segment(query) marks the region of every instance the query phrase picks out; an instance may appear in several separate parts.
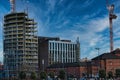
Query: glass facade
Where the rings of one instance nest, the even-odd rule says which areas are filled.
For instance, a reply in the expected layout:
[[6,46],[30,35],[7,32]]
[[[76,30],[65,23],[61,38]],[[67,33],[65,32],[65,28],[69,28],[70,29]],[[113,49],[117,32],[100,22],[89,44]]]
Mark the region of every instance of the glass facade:
[[72,42],[59,41],[49,40],[49,45],[48,43],[49,48],[48,52],[49,50],[49,58],[48,56],[49,60],[49,64],[58,63],[68,63],[77,62],[77,57],[80,57],[78,56],[77,55],[77,50],[75,50],[79,48],[77,48],[77,44]]

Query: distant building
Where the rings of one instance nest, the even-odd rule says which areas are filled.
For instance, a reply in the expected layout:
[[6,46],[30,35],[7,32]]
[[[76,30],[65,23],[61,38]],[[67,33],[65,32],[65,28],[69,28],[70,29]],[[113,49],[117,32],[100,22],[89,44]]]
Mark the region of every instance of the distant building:
[[86,57],[81,59],[80,58],[80,62],[91,61],[91,60]]
[[38,67],[38,44],[37,31],[37,27],[35,22],[34,19],[30,19],[27,13],[23,12],[12,12],[4,16],[4,29],[3,27],[4,36],[3,40],[4,44],[4,65],[6,76],[9,77],[18,76],[19,72],[24,71],[25,71],[29,74],[34,71],[37,71]]
[[69,63],[78,62],[80,57],[80,44],[78,39],[77,42],[72,42],[69,40],[60,40],[60,38],[56,37],[38,37],[38,42],[39,46],[38,50],[39,54],[39,69],[42,70],[43,70],[48,66],[52,64],[59,63]]

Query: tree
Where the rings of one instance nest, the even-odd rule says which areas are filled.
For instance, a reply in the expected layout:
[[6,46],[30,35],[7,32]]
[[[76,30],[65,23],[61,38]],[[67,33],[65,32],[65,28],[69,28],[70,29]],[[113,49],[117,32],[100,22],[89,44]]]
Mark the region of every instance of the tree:
[[112,71],[109,71],[108,74],[108,78],[113,78],[113,74]]
[[106,77],[106,73],[105,70],[99,70],[99,77],[101,78],[105,78]]
[[46,79],[47,77],[47,76],[46,72],[41,72],[40,75],[41,80],[42,79]]
[[52,78],[53,80],[54,76],[54,72],[50,72],[49,74],[50,78]]
[[19,73],[19,78],[21,79],[25,79],[26,77],[26,73],[22,71]]
[[65,71],[64,70],[60,70],[59,73],[58,77],[61,79],[65,79]]
[[117,76],[115,77],[120,77],[120,69],[116,69],[115,75]]
[[70,78],[74,78],[74,75],[73,74],[69,74],[68,77]]
[[30,78],[34,80],[36,80],[37,76],[35,72],[31,72]]

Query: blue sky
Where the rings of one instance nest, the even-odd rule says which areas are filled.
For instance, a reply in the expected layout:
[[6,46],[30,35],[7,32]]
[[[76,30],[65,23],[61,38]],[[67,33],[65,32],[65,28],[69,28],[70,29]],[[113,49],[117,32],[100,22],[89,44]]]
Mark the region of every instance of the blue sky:
[[[32,19],[33,17],[38,24],[38,35],[40,36],[59,37],[62,39],[69,39],[73,41],[73,42],[76,41],[77,37],[81,38],[80,39],[81,47],[81,55],[80,53],[81,58],[87,57],[90,59],[98,55],[96,50],[94,49],[97,47],[101,48],[100,50],[100,54],[104,53],[105,52],[109,52],[109,25],[108,12],[106,8],[106,1],[104,0],[16,0],[16,6],[17,12],[25,11],[27,6],[28,8],[29,15]],[[120,48],[120,0],[109,0],[109,2],[115,4],[115,11],[114,11],[117,15],[118,16],[116,20],[113,21],[114,37],[114,47],[116,48]],[[0,0],[0,35],[0,61],[2,61],[3,57],[3,46],[2,42],[3,38],[2,28],[3,28],[2,24],[4,15],[10,13],[10,7],[9,0]]]

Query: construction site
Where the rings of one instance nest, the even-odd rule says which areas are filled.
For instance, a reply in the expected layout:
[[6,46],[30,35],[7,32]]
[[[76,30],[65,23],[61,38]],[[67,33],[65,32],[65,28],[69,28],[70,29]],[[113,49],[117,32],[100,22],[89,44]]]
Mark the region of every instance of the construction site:
[[113,22],[117,17],[118,16],[114,13],[114,9],[115,5],[114,4],[110,4],[109,0],[105,0],[105,4],[107,8],[108,12],[107,11],[108,15],[107,14],[109,25],[109,33],[107,37],[108,38],[109,38],[109,52],[101,54],[101,56],[99,51],[100,47],[94,48],[98,51],[98,55],[92,59],[87,61],[87,57],[85,60],[80,59],[80,51],[81,53],[80,46],[79,37],[77,38],[76,43],[72,43],[71,41],[67,40],[60,40],[59,38],[55,37],[39,37],[38,34],[38,27],[37,22],[33,19],[29,17],[27,9],[25,11],[21,12],[17,12],[16,9],[16,2],[14,2],[18,0],[9,0],[10,6],[10,13],[9,13],[4,16],[3,31],[3,49],[4,61],[3,59],[4,66],[2,66],[5,74],[4,77],[5,79],[9,80],[13,77],[17,79],[19,78],[20,71],[21,72],[25,72],[27,76],[31,77],[30,76],[33,71],[37,74],[37,78],[40,78],[40,75],[37,73],[44,72],[48,73],[52,72],[55,74],[54,77],[57,75],[58,78],[59,74],[59,70],[64,70],[66,79],[65,80],[72,75],[76,80],[81,78],[82,77],[84,72],[85,77],[96,77],[96,79],[99,79],[99,71],[102,69],[106,71],[106,74],[111,71],[114,75],[112,76],[115,76],[115,71],[117,69],[119,69],[120,63],[120,50],[119,48],[115,50],[114,47],[114,37]]
[[37,29],[37,23],[33,20],[35,19],[30,19],[27,13],[25,12],[16,12],[15,9],[15,0],[10,0],[11,4],[11,11],[10,13],[5,15],[4,18],[4,65],[6,76],[6,77],[10,78],[8,77],[14,76],[18,76],[18,73],[22,72],[20,71],[24,71],[28,74],[26,75],[30,75],[30,73],[34,71],[36,72],[38,68],[37,63],[38,65],[38,46]]

